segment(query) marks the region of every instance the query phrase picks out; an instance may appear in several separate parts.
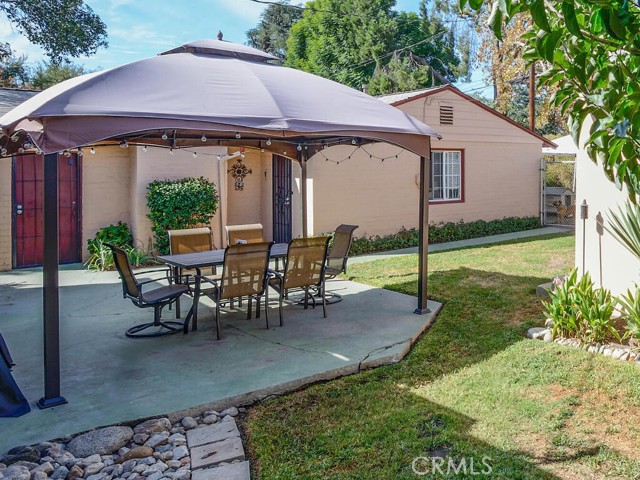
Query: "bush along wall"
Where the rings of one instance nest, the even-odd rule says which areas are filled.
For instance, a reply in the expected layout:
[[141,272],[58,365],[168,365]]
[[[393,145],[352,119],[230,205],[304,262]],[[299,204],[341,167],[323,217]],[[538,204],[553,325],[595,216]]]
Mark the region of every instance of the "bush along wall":
[[160,255],[169,253],[168,230],[191,228],[209,224],[218,207],[218,195],[214,183],[203,177],[197,178],[185,178],[177,180],[156,180],[147,185],[147,204],[149,211],[147,216],[151,222],[154,239],[154,247]]
[[[461,222],[456,223],[451,222],[429,225],[429,243],[433,244],[514,232],[534,229],[541,227],[539,217],[509,217],[499,220],[485,221],[481,220],[467,223]],[[354,239],[351,246],[350,255],[357,255],[413,247],[417,247],[419,243],[419,230],[414,228],[410,229],[403,228],[397,233],[384,236],[359,237]]]

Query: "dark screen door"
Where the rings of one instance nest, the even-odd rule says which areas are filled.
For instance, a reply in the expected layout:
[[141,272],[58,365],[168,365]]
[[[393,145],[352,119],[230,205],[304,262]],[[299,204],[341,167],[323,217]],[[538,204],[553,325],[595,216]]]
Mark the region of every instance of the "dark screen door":
[[283,157],[277,155],[273,155],[273,172],[272,176],[273,188],[273,241],[277,243],[286,243],[290,241],[292,237],[292,212],[291,208],[292,190],[292,170],[291,161]]
[[[14,178],[13,195],[13,247],[15,268],[42,265],[44,249],[43,226],[43,155],[21,155],[13,158],[13,174]],[[71,157],[58,156],[59,193],[59,253],[60,263],[81,262],[80,216],[80,161],[74,153]]]

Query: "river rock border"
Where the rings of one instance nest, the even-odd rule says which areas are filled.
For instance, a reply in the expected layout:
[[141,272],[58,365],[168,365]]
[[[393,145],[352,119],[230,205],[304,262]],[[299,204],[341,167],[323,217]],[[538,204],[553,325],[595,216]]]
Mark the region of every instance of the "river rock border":
[[596,354],[600,354],[618,360],[630,362],[635,362],[635,365],[640,366],[640,354],[632,348],[628,346],[617,344],[603,344],[599,343],[593,344],[585,344],[574,338],[559,338],[553,339],[551,328],[548,323],[546,327],[536,327],[530,328],[527,332],[527,337],[531,339],[536,339],[549,342],[553,341],[558,344],[584,350]]
[[242,441],[235,418],[245,410],[232,407],[221,412],[207,411],[196,417],[187,416],[172,424],[166,417],[147,420],[133,426],[115,426],[105,427],[55,441],[16,447],[0,457],[0,479],[15,480],[73,480],[77,479],[96,480],[223,480],[250,480],[250,465],[246,458]]

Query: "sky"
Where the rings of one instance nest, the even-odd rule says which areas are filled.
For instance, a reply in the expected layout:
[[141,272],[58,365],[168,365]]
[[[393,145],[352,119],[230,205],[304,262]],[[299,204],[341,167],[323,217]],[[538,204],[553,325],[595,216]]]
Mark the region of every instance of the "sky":
[[[109,47],[100,49],[93,56],[76,58],[72,61],[82,64],[89,70],[106,69],[152,56],[191,41],[206,38],[215,39],[218,31],[222,31],[225,40],[238,43],[246,43],[246,31],[258,24],[260,14],[266,6],[249,0],[184,0],[180,2],[173,0],[84,0],[98,14],[107,26]],[[5,17],[0,16],[0,42],[9,42],[17,54],[27,54],[29,63],[35,63],[46,58],[42,49],[30,43],[25,37],[14,31]],[[397,10],[417,11],[419,0],[397,0]],[[472,83],[458,85],[463,91],[476,89],[478,85],[482,85],[480,72],[474,72]]]

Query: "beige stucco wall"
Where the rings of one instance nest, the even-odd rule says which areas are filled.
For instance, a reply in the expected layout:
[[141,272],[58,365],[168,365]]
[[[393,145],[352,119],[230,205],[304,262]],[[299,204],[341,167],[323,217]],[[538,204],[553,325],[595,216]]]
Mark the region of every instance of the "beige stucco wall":
[[88,153],[82,157],[82,249],[83,262],[88,257],[87,246],[87,240],[93,238],[99,229],[110,224],[115,224],[119,221],[130,223],[131,219],[129,197],[130,199],[130,184],[129,151],[117,147],[100,147],[93,155]]
[[[464,201],[459,203],[429,202],[430,223],[501,219],[512,216],[535,216],[539,214],[540,185],[539,172],[542,141],[453,93],[446,91],[432,96],[403,104],[399,108],[431,126],[443,136],[442,140],[432,139],[432,149],[463,150],[463,187]],[[332,231],[339,223],[351,223],[360,225],[357,236],[396,233],[402,227],[410,228],[418,225],[419,189],[417,182],[419,171],[419,158],[390,144],[375,144],[356,150],[351,146],[331,147],[312,157],[309,164],[309,176],[313,178],[313,233]],[[453,105],[454,109],[454,126],[439,124],[439,104]],[[374,157],[390,157],[383,162]]]
[[[617,211],[628,199],[626,187],[619,189],[605,175],[600,162],[596,164],[589,158],[585,150],[581,149],[576,159],[576,206],[577,204],[575,263],[581,273],[588,271],[596,284],[611,290],[614,296],[624,292],[636,282],[640,283],[640,261],[600,225],[607,222],[609,210]],[[579,206],[585,199],[589,207],[589,217],[585,222],[584,228],[579,216]],[[583,251],[585,254],[585,265],[583,270]],[[585,246],[583,250],[583,235],[584,233]]]
[[0,271],[10,270],[12,266],[12,185],[11,158],[2,158],[0,161],[0,224],[4,226],[0,230]]

